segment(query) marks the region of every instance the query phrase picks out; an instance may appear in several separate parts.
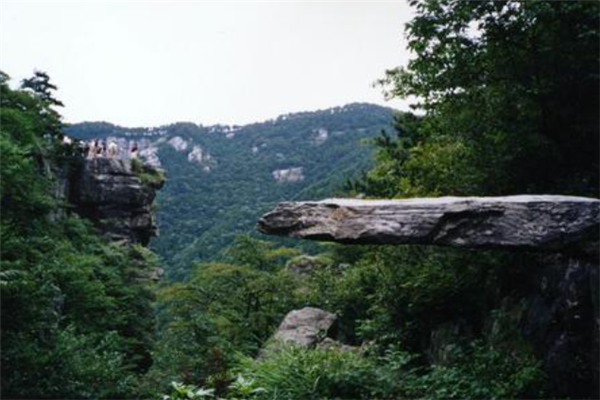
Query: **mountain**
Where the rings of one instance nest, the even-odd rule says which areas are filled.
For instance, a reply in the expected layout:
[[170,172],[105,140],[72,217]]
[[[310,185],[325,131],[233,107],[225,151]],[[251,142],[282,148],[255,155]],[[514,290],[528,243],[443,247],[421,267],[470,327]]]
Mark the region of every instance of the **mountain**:
[[70,136],[83,140],[101,139],[117,142],[120,156],[127,157],[133,146],[138,147],[140,157],[150,164],[164,168],[168,180],[157,199],[157,216],[160,235],[151,242],[151,246],[162,258],[169,275],[176,278],[184,277],[193,262],[217,259],[238,233],[253,232],[259,216],[280,201],[321,198],[333,195],[340,190],[346,180],[357,176],[370,166],[372,149],[364,140],[378,135],[382,129],[390,129],[395,110],[371,104],[356,103],[345,106],[311,112],[287,114],[272,120],[241,126],[204,126],[191,123],[179,123],[153,128],[125,128],[104,122],[88,122],[71,125],[66,131]]

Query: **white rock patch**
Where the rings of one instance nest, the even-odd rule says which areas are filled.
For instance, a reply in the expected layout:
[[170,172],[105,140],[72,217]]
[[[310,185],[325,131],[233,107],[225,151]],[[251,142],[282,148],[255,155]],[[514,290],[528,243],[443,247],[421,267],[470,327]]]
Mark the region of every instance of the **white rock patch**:
[[311,140],[313,144],[317,145],[321,145],[323,143],[327,140],[329,135],[327,130],[324,128],[318,128],[313,130],[313,136]]
[[295,167],[293,168],[276,170],[272,172],[272,175],[275,180],[279,182],[295,182],[304,180],[303,167]]
[[150,145],[150,146],[143,148],[139,151],[139,157],[145,161],[148,164],[154,167],[159,167],[161,166],[161,162],[157,154],[158,150],[158,148]]
[[192,150],[187,156],[188,162],[195,162],[202,166],[204,171],[210,172],[215,162],[213,157],[209,153],[205,151],[199,146],[195,145]]
[[188,148],[188,142],[179,136],[176,136],[168,140],[168,142],[175,150],[179,152],[184,151]]

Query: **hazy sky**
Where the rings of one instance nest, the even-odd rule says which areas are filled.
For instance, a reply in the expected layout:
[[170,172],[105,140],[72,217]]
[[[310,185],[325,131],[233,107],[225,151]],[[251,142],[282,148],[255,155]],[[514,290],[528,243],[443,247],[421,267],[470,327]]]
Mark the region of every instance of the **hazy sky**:
[[378,103],[404,109],[406,105],[400,102],[385,102],[380,89],[372,86],[373,82],[384,75],[385,69],[406,63],[408,56],[403,30],[404,23],[410,19],[411,11],[406,2],[286,2],[114,1],[2,1],[0,13],[0,68],[16,81],[30,75],[36,69],[47,71],[59,87],[58,96],[65,104],[63,112],[67,122],[102,120],[128,126],[149,126],[181,121],[189,121],[205,124],[240,124],[272,118],[283,113],[324,108],[358,101]]

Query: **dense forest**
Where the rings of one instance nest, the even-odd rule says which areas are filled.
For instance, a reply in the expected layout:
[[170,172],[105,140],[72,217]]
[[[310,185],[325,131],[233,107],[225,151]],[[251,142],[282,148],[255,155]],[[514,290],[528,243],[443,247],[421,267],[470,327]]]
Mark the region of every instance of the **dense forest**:
[[[43,398],[282,399],[417,399],[598,398],[598,375],[593,366],[595,349],[585,348],[558,380],[545,366],[543,357],[552,352],[523,329],[523,317],[531,307],[529,288],[546,266],[535,254],[403,246],[365,246],[316,244],[308,257],[293,241],[279,242],[254,235],[240,235],[212,261],[200,258],[175,280],[165,278],[157,283],[139,277],[157,266],[156,255],[141,246],[111,242],[56,193],[59,171],[76,169],[84,161],[77,143],[66,142],[54,86],[45,73],[39,73],[12,89],[7,75],[1,74],[0,150],[2,359],[2,398]],[[405,30],[413,57],[406,66],[382,72],[381,87],[390,98],[416,98],[413,112],[396,114],[393,128],[370,140],[376,152],[361,177],[347,164],[352,176],[332,178],[347,197],[392,198],[501,195],[539,193],[599,197],[599,130],[600,4],[596,2],[410,0],[416,14]],[[272,335],[288,312],[308,305],[337,315],[336,346],[309,348],[272,343]],[[312,263],[308,273],[297,274],[297,265]],[[597,327],[592,317],[581,324]],[[306,196],[330,194],[316,190]],[[286,147],[285,134],[276,138]]]

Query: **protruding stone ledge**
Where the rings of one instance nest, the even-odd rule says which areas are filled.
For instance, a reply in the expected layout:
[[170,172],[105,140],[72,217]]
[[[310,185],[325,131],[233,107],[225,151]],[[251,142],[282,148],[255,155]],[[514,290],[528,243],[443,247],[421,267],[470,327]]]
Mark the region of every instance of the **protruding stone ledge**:
[[415,244],[451,246],[468,248],[526,250],[557,252],[572,252],[577,254],[597,255],[600,224],[600,199],[551,195],[521,195],[502,197],[461,197],[423,198],[399,200],[373,200],[331,199],[315,202],[282,202],[272,211],[263,216],[258,223],[258,231],[265,233],[307,239],[360,244]]

